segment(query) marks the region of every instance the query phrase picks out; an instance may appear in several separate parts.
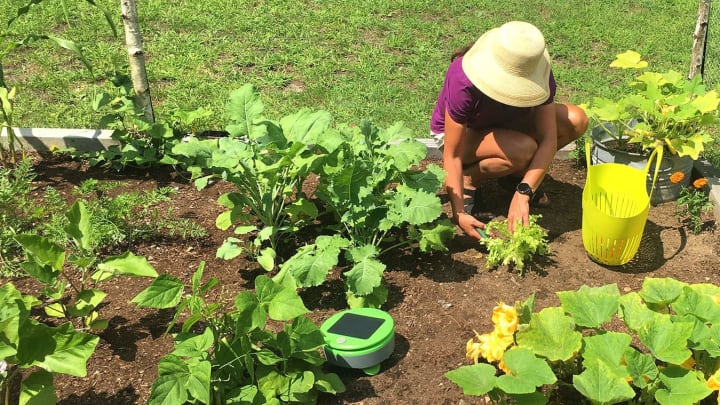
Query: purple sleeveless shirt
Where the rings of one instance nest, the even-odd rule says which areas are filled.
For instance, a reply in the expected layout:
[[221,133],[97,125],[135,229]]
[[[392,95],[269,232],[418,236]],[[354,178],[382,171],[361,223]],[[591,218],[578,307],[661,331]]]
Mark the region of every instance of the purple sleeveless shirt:
[[[443,86],[439,94],[430,122],[431,131],[438,134],[444,132],[445,111],[447,110],[451,118],[458,123],[465,124],[469,127],[480,129],[486,128],[501,127],[503,123],[516,119],[530,113],[532,107],[514,107],[497,102],[483,93],[472,84],[462,69],[462,57],[454,60],[448,68]],[[549,80],[550,96],[542,105],[553,103],[556,92],[556,84],[551,70]]]

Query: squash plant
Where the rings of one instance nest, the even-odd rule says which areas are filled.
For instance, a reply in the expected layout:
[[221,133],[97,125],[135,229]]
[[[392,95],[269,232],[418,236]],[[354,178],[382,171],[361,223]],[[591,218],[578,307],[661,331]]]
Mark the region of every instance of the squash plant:
[[621,295],[616,284],[593,287],[583,286],[576,291],[561,291],[557,293],[561,305],[534,312],[534,295],[523,303],[516,304],[516,322],[507,321],[513,316],[505,316],[501,325],[514,325],[511,339],[502,347],[497,347],[498,339],[483,338],[479,345],[468,342],[468,357],[491,359],[447,372],[445,376],[460,386],[468,395],[488,395],[496,401],[511,400],[519,404],[543,404],[560,385],[574,388],[578,394],[597,404],[632,403],[671,405],[698,403],[720,387],[720,370],[720,287],[709,284],[689,284],[670,278],[646,278],[640,291]]
[[328,112],[303,110],[283,118],[278,123],[263,117],[264,105],[253,86],[246,85],[231,93],[226,106],[228,136],[217,139],[200,139],[193,137],[187,142],[176,145],[172,150],[173,154],[192,173],[197,189],[204,189],[212,177],[228,181],[236,186],[237,191],[222,195],[218,201],[227,209],[216,219],[216,225],[223,230],[233,229],[234,235],[246,235],[252,241],[247,245],[237,236],[228,237],[217,252],[218,258],[231,259],[245,253],[255,256],[264,269],[270,270],[274,268],[279,244],[316,217],[317,209],[309,199],[303,196],[302,185],[316,163],[324,155],[314,146],[322,138],[329,125],[331,117]]
[[387,290],[382,284],[382,276],[386,266],[379,260],[382,254],[399,248],[416,246],[423,252],[432,250],[447,251],[445,243],[455,235],[455,227],[447,220],[440,220],[442,208],[437,192],[444,180],[444,172],[438,165],[430,165],[423,169],[418,166],[427,153],[425,145],[414,139],[412,133],[400,122],[386,129],[380,128],[365,120],[358,125],[342,125],[319,141],[328,154],[320,170],[320,182],[316,193],[324,210],[333,218],[313,244],[306,245],[282,265],[276,280],[289,280],[302,287],[318,286],[324,282],[330,270],[338,264],[341,254],[351,267],[344,273],[350,307],[365,306],[378,307],[387,300]]
[[169,328],[182,315],[187,315],[180,333],[174,334],[175,344],[174,351],[163,357],[158,364],[158,377],[153,383],[148,404],[181,404],[185,403],[218,404],[245,404],[316,403],[320,392],[333,394],[343,392],[345,388],[338,375],[321,371],[324,361],[318,350],[324,343],[324,338],[319,328],[303,315],[308,312],[294,287],[284,286],[263,275],[255,278],[255,291],[242,291],[235,298],[233,308],[227,309],[216,303],[206,303],[202,296],[218,283],[214,278],[202,283],[204,263],[193,274],[191,286],[185,286],[181,280],[169,275],[161,275],[148,288],[132,300],[140,307],[177,308],[175,317]]

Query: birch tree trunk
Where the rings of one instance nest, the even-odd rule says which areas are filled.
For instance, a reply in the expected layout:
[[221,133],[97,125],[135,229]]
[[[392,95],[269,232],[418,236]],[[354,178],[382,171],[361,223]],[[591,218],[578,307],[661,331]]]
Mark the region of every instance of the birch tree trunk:
[[131,77],[135,94],[135,101],[137,106],[143,110],[144,116],[148,122],[154,123],[154,115],[151,98],[149,84],[145,67],[144,52],[142,42],[142,38],[139,27],[136,3],[135,0],[121,0],[121,11],[129,60]]
[[688,77],[691,79],[698,73],[702,75],[704,74],[704,65],[706,44],[710,7],[710,0],[699,0],[698,18],[693,36],[693,42],[690,68]]

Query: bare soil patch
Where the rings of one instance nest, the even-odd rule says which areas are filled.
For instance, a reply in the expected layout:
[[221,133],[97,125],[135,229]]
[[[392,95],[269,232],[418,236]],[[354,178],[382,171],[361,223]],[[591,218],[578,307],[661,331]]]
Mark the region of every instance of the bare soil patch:
[[[498,302],[512,303],[536,294],[536,310],[560,303],[554,292],[576,289],[583,285],[598,286],[616,282],[622,292],[638,291],[645,277],[671,277],[691,283],[705,282],[720,284],[720,242],[712,216],[708,214],[703,232],[698,235],[690,234],[674,216],[674,202],[651,207],[643,239],[637,256],[630,264],[620,267],[607,267],[591,261],[584,250],[581,233],[581,196],[586,170],[565,159],[553,162],[544,186],[552,202],[551,207],[533,209],[533,213],[542,214],[541,225],[548,230],[552,255],[534,263],[522,276],[507,268],[485,269],[485,250],[475,240],[459,235],[449,246],[450,252],[429,254],[398,250],[382,259],[388,266],[384,280],[390,289],[389,301],[384,307],[395,320],[396,349],[376,376],[367,376],[360,371],[328,368],[340,375],[348,390],[337,397],[321,397],[320,404],[483,404],[483,399],[464,396],[461,390],[444,377],[444,373],[465,363],[465,343],[473,334],[473,329],[482,333],[492,328],[490,312]],[[172,349],[171,338],[163,333],[174,312],[136,308],[128,302],[150,282],[143,279],[119,279],[103,286],[108,296],[100,314],[111,321],[109,328],[100,334],[100,342],[88,365],[87,378],[58,376],[55,381],[59,403],[63,405],[128,404],[145,403],[156,375],[158,360]],[[48,158],[37,162],[37,187],[50,185],[67,193],[84,179],[121,180],[134,189],[149,189],[170,185],[179,191],[172,203],[178,216],[193,219],[207,228],[209,236],[203,240],[183,241],[151,241],[130,247],[135,254],[146,256],[159,273],[168,273],[187,281],[202,260],[206,262],[206,275],[218,278],[228,295],[225,299],[251,287],[255,276],[264,273],[256,263],[241,258],[225,262],[215,258],[215,251],[228,234],[214,227],[215,218],[222,210],[215,201],[219,195],[233,188],[220,182],[199,193],[186,179],[165,169],[118,173],[59,158]],[[338,280],[301,292],[306,304],[312,311],[310,317],[319,324],[336,312],[345,308],[342,280]],[[486,187],[496,215],[504,215],[510,195],[492,183]],[[27,280],[12,280],[23,292],[37,294],[37,286]],[[578,403],[556,398],[553,403]]]

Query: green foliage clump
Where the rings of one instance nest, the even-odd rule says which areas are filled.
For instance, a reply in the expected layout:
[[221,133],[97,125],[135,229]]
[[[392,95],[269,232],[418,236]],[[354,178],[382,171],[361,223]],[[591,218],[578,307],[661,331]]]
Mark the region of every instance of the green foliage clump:
[[161,275],[132,301],[141,307],[176,308],[176,314],[167,331],[171,329],[180,316],[186,316],[180,333],[174,334],[175,346],[173,351],[162,358],[158,365],[158,377],[153,383],[148,404],[167,404],[198,403],[210,405],[231,403],[246,404],[316,403],[320,392],[335,394],[346,390],[337,374],[322,372],[324,361],[318,350],[324,343],[322,332],[305,314],[309,312],[294,287],[280,284],[263,275],[255,278],[255,291],[243,291],[236,296],[233,308],[227,309],[216,303],[206,303],[202,296],[219,283],[213,278],[202,284],[204,265],[202,262],[192,277],[191,285],[185,286],[181,280],[169,275]]
[[547,238],[547,232],[536,222],[542,217],[538,215],[529,215],[529,226],[516,226],[514,234],[509,232],[506,220],[491,221],[487,225],[486,230],[492,237],[483,238],[480,242],[488,248],[486,267],[493,268],[502,265],[512,266],[523,273],[528,262],[536,256],[546,256],[551,252]]
[[720,287],[709,284],[689,284],[670,278],[646,278],[640,291],[621,295],[616,284],[594,287],[582,286],[576,291],[557,291],[561,305],[534,311],[534,295],[524,302],[515,304],[518,319],[507,347],[501,347],[497,366],[482,362],[449,371],[445,376],[461,387],[467,395],[489,396],[496,402],[544,404],[561,390],[567,396],[568,389],[573,389],[590,403],[599,404],[629,403],[670,405],[701,403],[720,387],[720,344],[718,338],[720,319]]

